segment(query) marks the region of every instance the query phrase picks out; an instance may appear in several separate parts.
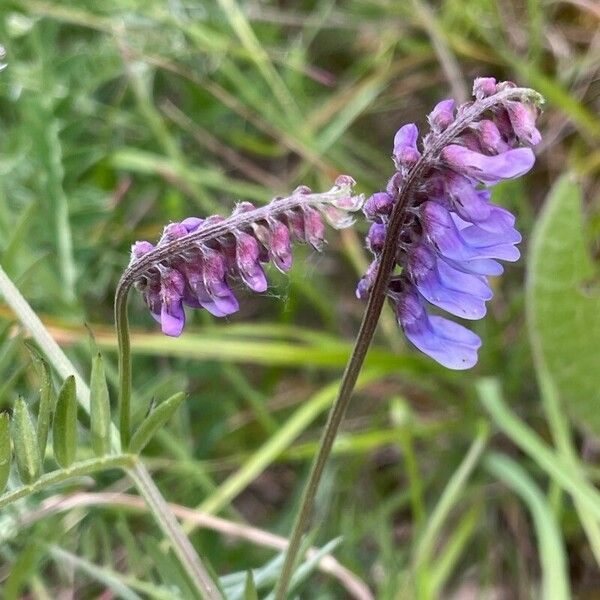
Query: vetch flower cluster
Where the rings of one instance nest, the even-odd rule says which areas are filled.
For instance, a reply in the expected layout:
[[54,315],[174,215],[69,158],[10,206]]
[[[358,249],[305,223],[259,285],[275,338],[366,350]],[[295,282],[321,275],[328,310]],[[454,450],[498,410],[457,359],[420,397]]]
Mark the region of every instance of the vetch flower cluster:
[[230,217],[212,216],[205,219],[193,217],[166,226],[156,246],[147,241],[137,241],[132,247],[131,260],[119,287],[126,288],[133,283],[143,296],[152,316],[160,323],[163,333],[170,336],[180,336],[185,324],[185,308],[204,308],[216,317],[223,317],[237,312],[240,305],[232,287],[239,281],[254,292],[264,292],[268,285],[263,265],[271,261],[281,272],[287,272],[292,266],[292,241],[306,242],[318,251],[322,249],[325,237],[324,217],[335,229],[351,226],[355,220],[352,213],[362,208],[364,197],[353,193],[354,180],[347,175],[338,177],[333,188],[325,193],[313,194],[307,186],[298,187],[289,198],[277,198],[265,206],[258,208],[248,202],[240,202]]
[[[528,173],[536,159],[530,147],[541,140],[536,124],[540,97],[534,93],[515,98],[510,91],[515,85],[486,77],[475,79],[473,91],[475,100],[457,107],[451,98],[438,103],[428,117],[431,130],[423,137],[421,149],[418,144],[419,133],[415,124],[407,124],[399,129],[394,139],[393,159],[397,169],[384,191],[375,194],[366,201],[363,211],[372,224],[365,244],[375,257],[357,287],[357,297],[364,298],[369,296],[377,275],[383,250],[387,243],[396,245],[396,268],[387,285],[387,295],[393,302],[398,321],[408,339],[420,350],[448,368],[466,369],[476,365],[481,339],[464,326],[429,312],[429,305],[433,305],[455,316],[470,320],[481,319],[486,313],[486,303],[493,295],[486,277],[500,275],[504,269],[497,260],[513,262],[519,258],[518,244],[522,238],[514,226],[516,220],[510,212],[492,203],[488,186]],[[394,241],[386,239],[390,216],[410,179],[410,190],[399,235]]]

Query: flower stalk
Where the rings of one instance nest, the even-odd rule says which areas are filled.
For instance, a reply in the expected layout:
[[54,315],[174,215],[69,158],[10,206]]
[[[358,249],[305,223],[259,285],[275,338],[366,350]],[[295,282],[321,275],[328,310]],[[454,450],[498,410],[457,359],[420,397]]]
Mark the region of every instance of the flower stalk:
[[267,284],[261,263],[271,261],[284,273],[291,267],[291,238],[308,243],[319,251],[324,243],[324,228],[321,215],[335,228],[349,227],[354,221],[351,213],[361,209],[364,198],[353,193],[354,179],[341,174],[330,191],[314,194],[305,185],[298,188],[287,198],[277,198],[267,205],[257,208],[246,202],[238,204],[231,217],[188,218],[181,223],[168,224],[159,243],[155,246],[147,242],[137,242],[132,248],[132,260],[120,279],[115,296],[115,320],[119,349],[119,410],[121,446],[127,449],[131,434],[130,416],[131,408],[131,352],[127,310],[128,293],[133,285],[140,289],[153,317],[160,323],[165,334],[179,336],[186,320],[183,305],[193,308],[204,308],[219,318],[238,311],[239,305],[230,287],[231,281],[240,280],[255,292],[265,291]]
[[502,90],[478,100],[465,108],[445,130],[436,136],[420,156],[416,156],[412,166],[407,169],[401,185],[392,189],[393,201],[384,242],[369,290],[367,304],[356,340],[341,380],[338,396],[331,408],[321,438],[318,452],[313,461],[293,527],[284,563],[275,591],[275,600],[285,600],[303,536],[309,525],[315,498],[324,469],[331,452],[339,427],[348,407],[356,382],[375,332],[386,297],[393,270],[397,262],[399,237],[411,214],[409,210],[416,190],[429,170],[439,163],[442,151],[485,113],[509,100],[524,101],[539,105],[542,101],[541,95],[529,88],[507,87]]

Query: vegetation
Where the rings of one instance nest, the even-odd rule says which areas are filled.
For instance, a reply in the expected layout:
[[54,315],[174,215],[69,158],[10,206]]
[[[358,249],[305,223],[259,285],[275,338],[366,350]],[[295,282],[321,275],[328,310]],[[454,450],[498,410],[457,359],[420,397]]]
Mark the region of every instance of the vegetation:
[[536,89],[546,98],[535,169],[524,178],[496,185],[493,200],[517,214],[523,258],[496,281],[487,317],[472,327],[484,341],[476,368],[463,372],[448,371],[409,346],[386,307],[321,485],[311,528],[293,579],[293,593],[302,598],[591,598],[600,588],[600,507],[598,441],[600,434],[600,308],[596,277],[600,153],[598,7],[591,1],[450,0],[440,3],[371,0],[278,2],[145,0],[6,0],[0,3],[0,42],[5,48],[0,78],[0,411],[0,576],[3,598],[196,598],[216,579],[226,598],[264,598],[271,594],[328,408],[333,401],[365,307],[354,290],[370,259],[362,244],[369,223],[359,218],[355,228],[329,232],[326,252],[296,246],[292,270],[284,276],[270,266],[267,294],[237,290],[242,310],[224,320],[194,310],[180,339],[164,337],[136,293],[129,300],[133,370],[130,447],[118,447],[118,343],[113,326],[113,298],[133,241],[159,239],[164,224],[191,216],[228,215],[239,199],[261,205],[302,185],[327,191],[340,173],[350,173],[366,196],[383,188],[393,168],[390,157],[394,132],[407,121],[425,127],[425,114],[442,98],[468,99],[472,78],[487,75]]

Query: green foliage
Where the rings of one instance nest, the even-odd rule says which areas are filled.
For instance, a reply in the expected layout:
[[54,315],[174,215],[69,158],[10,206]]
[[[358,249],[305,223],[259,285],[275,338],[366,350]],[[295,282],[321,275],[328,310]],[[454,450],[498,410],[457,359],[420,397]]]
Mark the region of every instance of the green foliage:
[[[0,496],[1,569],[14,596],[49,598],[74,592],[85,598],[106,594],[167,600],[195,597],[192,582],[165,541],[169,536],[121,482],[141,459],[167,500],[188,510],[180,514],[195,551],[210,558],[228,595],[247,596],[249,568],[259,597],[268,597],[281,566],[281,546],[245,526],[286,533],[364,306],[353,297],[357,277],[369,258],[362,245],[363,222],[353,231],[330,235],[326,253],[296,247],[290,275],[268,274],[273,284],[265,297],[240,292],[242,313],[220,322],[195,310],[181,339],[164,339],[137,295],[130,300],[134,373],[133,417],[143,458],[124,456],[107,428],[118,419],[109,409],[117,382],[112,306],[114,288],[135,239],[157,240],[165,223],[192,215],[227,214],[238,199],[262,203],[301,184],[324,189],[341,171],[353,175],[366,195],[383,188],[393,168],[389,158],[394,131],[406,121],[425,127],[425,114],[436,101],[466,89],[473,76],[488,74],[538,88],[547,98],[536,167],[523,183],[498,185],[493,197],[517,213],[530,278],[523,294],[523,263],[506,267],[485,320],[475,325],[484,341],[478,369],[458,375],[446,373],[405,346],[391,313],[385,314],[317,500],[315,544],[330,550],[346,569],[341,579],[313,563],[293,593],[305,598],[344,599],[359,590],[380,599],[460,596],[465,594],[529,597],[550,584],[583,597],[597,578],[600,560],[600,505],[596,464],[580,450],[597,426],[595,238],[600,230],[594,182],[599,169],[596,18],[592,3],[510,2],[471,0],[394,2],[306,0],[297,2],[212,2],[11,0],[0,4],[0,40],[7,48],[0,83],[0,263],[70,359],[67,367],[40,363],[34,375],[22,338],[36,333],[0,297],[0,484],[6,479],[6,493]],[[63,405],[55,425],[56,391],[68,374],[80,372],[76,392],[84,403],[90,362],[91,416]],[[39,478],[28,485],[18,466],[23,425],[39,448]],[[164,401],[144,420],[148,404],[184,390],[189,394],[167,423],[157,425]],[[71,447],[49,448],[48,433],[68,424]],[[219,515],[224,531],[199,527],[197,507]],[[470,453],[482,418],[495,432]],[[101,362],[88,347],[88,325],[103,352]],[[552,184],[555,188],[531,239],[539,208]],[[535,357],[521,332],[526,313]],[[493,376],[492,385],[476,386],[480,375]],[[568,548],[570,570],[565,574],[563,548]],[[556,183],[562,169],[575,175]],[[580,428],[574,436],[566,412]],[[59,515],[45,510],[50,506],[65,508]],[[56,527],[51,540],[45,523]],[[322,546],[341,535],[342,543]]]
[[74,377],[70,376],[63,384],[59,392],[53,423],[53,448],[56,461],[64,468],[68,467],[74,462],[77,445],[77,411],[76,386]]
[[565,175],[554,184],[532,235],[527,285],[528,291],[528,314],[532,345],[549,376],[558,389],[565,409],[581,428],[600,436],[600,414],[597,407],[600,402],[600,373],[597,368],[600,344],[600,296],[595,280],[597,269],[592,260],[585,231],[581,187],[571,176]]
[[110,401],[102,357],[99,353],[93,358],[90,383],[90,415],[92,448],[96,456],[102,456],[108,453],[110,449],[110,428],[111,422]]
[[6,487],[10,473],[10,469],[12,460],[12,450],[10,432],[10,422],[8,413],[2,412],[0,415],[0,495]]
[[170,419],[180,406],[186,397],[185,393],[179,392],[163,402],[151,412],[141,424],[132,437],[129,447],[130,451],[135,454],[140,453],[152,438]]
[[28,407],[24,399],[20,397],[16,400],[12,422],[12,436],[14,444],[15,454],[18,471],[21,479],[26,484],[30,484],[34,482],[38,479],[41,473],[41,455],[35,430]]

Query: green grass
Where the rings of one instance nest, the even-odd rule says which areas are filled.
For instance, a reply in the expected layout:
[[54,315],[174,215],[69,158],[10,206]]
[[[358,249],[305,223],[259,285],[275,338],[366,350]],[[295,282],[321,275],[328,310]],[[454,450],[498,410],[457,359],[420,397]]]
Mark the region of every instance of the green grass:
[[[373,0],[273,2],[148,0],[66,1],[6,0],[0,4],[0,42],[6,47],[5,69],[0,72],[0,264],[87,380],[93,355],[101,348],[114,409],[117,379],[112,297],[133,240],[158,238],[164,224],[191,215],[228,214],[238,199],[260,204],[301,184],[328,190],[338,173],[352,174],[364,194],[381,189],[392,171],[391,143],[398,126],[413,121],[426,128],[425,115],[437,100],[468,90],[472,77],[489,74],[537,89],[547,98],[538,163],[522,184],[500,185],[495,198],[518,214],[525,260],[505,270],[485,321],[474,326],[484,340],[479,366],[469,373],[448,373],[406,346],[391,314],[385,314],[320,491],[310,544],[331,552],[381,599],[450,597],[468,589],[511,597],[565,598],[599,593],[600,496],[590,476],[595,465],[596,434],[568,420],[563,386],[557,391],[525,334],[529,295],[523,293],[529,241],[540,207],[555,180],[568,170],[583,184],[586,228],[597,234],[599,152],[597,13],[592,3],[453,1],[435,3]],[[329,232],[326,253],[296,247],[290,277],[269,272],[270,292],[261,296],[242,293],[242,312],[221,323],[196,310],[185,335],[175,341],[161,336],[137,295],[130,301],[134,376],[133,421],[138,427],[152,405],[184,389],[189,396],[174,417],[146,447],[143,459],[168,502],[220,516],[247,534],[249,526],[287,536],[326,412],[334,396],[363,308],[353,290],[367,258],[361,239],[364,221],[353,231]],[[122,472],[107,471],[39,491],[0,513],[0,581],[6,598],[55,598],[70,589],[78,599],[97,598],[107,589],[119,598],[194,598],[194,590],[149,514],[117,502],[74,506],[55,516],[40,514],[41,502],[72,492],[137,492]],[[267,597],[282,559],[265,541],[198,527],[191,518],[183,521],[192,543],[234,597],[243,597],[247,571],[251,568],[260,598]],[[16,314],[0,298],[0,409],[12,411],[20,394],[35,408],[40,384]],[[347,598],[338,578],[304,565],[296,584],[301,598]],[[86,416],[81,410],[79,438],[87,443]],[[57,466],[50,451],[44,465]],[[8,486],[18,485],[14,469]]]

